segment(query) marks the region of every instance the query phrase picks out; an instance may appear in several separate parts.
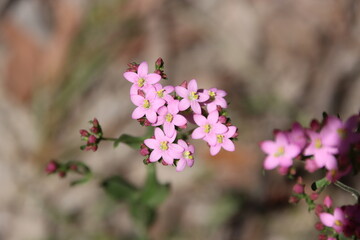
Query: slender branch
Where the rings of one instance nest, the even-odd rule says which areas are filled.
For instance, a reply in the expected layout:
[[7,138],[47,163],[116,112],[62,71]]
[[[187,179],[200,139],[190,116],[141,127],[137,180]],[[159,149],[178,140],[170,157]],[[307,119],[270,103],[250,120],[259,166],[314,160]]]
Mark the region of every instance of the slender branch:
[[354,197],[359,204],[360,200],[360,193],[355,189],[339,181],[336,181],[334,184],[338,187],[345,191],[349,192]]

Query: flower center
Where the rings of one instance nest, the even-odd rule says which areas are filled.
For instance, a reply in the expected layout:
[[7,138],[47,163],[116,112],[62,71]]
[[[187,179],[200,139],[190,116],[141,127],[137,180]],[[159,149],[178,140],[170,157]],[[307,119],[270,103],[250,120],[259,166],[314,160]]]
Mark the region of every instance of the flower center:
[[197,93],[198,92],[190,92],[189,96],[189,100],[197,100],[199,97]]
[[217,142],[219,143],[223,143],[223,140],[224,136],[222,135],[217,135]]
[[168,150],[169,146],[168,148],[168,142],[166,141],[162,141],[160,144],[160,149],[163,150]]
[[335,220],[335,225],[340,226],[342,226],[343,225],[341,221],[339,220]]
[[149,107],[150,109],[150,104],[149,100],[147,100],[145,99],[143,103],[143,107],[148,109]]
[[206,124],[205,126],[204,124],[204,129],[205,133],[209,133],[211,129],[211,125],[210,124]]
[[164,97],[164,93],[165,89],[162,89],[158,91],[157,92],[158,97],[163,98]]
[[321,139],[316,139],[314,145],[316,146],[314,147],[318,149],[322,148],[322,144]]
[[339,133],[340,138],[345,139],[347,135],[347,133],[345,129],[344,128],[341,128],[337,129],[337,131],[338,135]]
[[139,87],[143,87],[145,82],[145,79],[143,78],[139,78],[137,83]]
[[209,91],[209,95],[211,98],[215,98],[216,97],[216,93],[213,91]]
[[186,151],[183,153],[183,157],[187,159],[193,159],[193,157],[190,151]]
[[169,113],[165,116],[165,118],[167,122],[171,122],[173,119],[173,115]]
[[277,150],[277,151],[274,156],[276,157],[280,157],[281,156],[285,153],[285,149],[284,146],[280,146]]

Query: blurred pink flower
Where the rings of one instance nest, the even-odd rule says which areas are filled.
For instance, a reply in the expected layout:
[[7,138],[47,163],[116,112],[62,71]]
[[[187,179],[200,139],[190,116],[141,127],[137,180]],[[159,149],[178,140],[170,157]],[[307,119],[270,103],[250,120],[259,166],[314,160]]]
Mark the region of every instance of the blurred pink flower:
[[344,212],[340,209],[342,208],[335,208],[333,214],[328,213],[324,212],[319,214],[319,217],[321,221],[325,226],[334,228],[337,231],[335,232],[341,233],[345,222],[345,217]]
[[283,167],[290,167],[293,163],[293,158],[299,155],[301,150],[299,146],[294,144],[290,143],[284,132],[278,132],[275,137],[275,141],[269,141],[271,140],[263,141],[260,145],[261,149],[268,155],[264,162],[264,168],[268,170],[274,169],[278,166]]

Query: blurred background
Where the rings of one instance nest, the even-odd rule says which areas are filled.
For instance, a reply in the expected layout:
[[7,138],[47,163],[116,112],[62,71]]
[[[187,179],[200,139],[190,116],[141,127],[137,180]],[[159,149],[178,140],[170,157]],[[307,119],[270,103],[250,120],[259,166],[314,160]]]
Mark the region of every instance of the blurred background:
[[[288,129],[294,120],[307,125],[313,117],[320,119],[323,111],[347,117],[359,111],[360,101],[360,6],[359,0],[299,1],[277,0],[272,1],[258,0],[44,0],[0,0],[0,240],[98,240],[133,239],[136,231],[125,205],[112,202],[98,186],[101,179],[118,173],[140,187],[146,177],[141,155],[124,144],[114,150],[110,142],[102,143],[97,153],[79,151],[81,143],[78,129],[89,127],[88,120],[98,117],[106,136],[116,137],[124,133],[140,135],[146,131],[130,118],[134,107],[129,98],[130,83],[122,77],[127,63],[147,61],[151,67],[159,56],[165,60],[165,71],[169,78],[168,84],[178,85],[185,80],[197,79],[201,88],[217,87],[228,91],[229,110],[233,123],[239,127],[239,140],[233,153],[223,151],[215,157],[211,157],[205,142],[193,141],[197,148],[195,166],[178,174],[173,167],[157,166],[160,182],[172,184],[172,193],[159,210],[158,219],[151,229],[152,239],[296,240],[317,239],[316,232],[313,226],[317,220],[303,202],[295,206],[287,203],[292,185],[274,171],[264,173],[261,167],[264,156],[257,145],[261,140],[272,138],[273,128]],[[44,166],[50,159],[85,161],[97,175],[90,183],[74,187],[68,186],[72,176],[63,180],[56,176],[46,176]],[[329,188],[336,196],[335,204],[347,204],[351,199],[338,190]],[[314,177],[309,176],[305,183],[311,183]]]

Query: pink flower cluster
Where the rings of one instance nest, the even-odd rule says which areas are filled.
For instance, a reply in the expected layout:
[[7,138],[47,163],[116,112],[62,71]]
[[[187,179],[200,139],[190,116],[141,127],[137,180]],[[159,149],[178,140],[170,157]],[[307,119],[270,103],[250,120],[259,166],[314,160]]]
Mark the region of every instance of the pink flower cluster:
[[315,120],[312,121],[309,128],[304,128],[298,123],[293,124],[292,129],[287,131],[275,131],[275,141],[270,140],[264,141],[260,144],[261,149],[268,155],[264,162],[264,169],[269,170],[279,167],[280,172],[285,173],[293,166],[294,160],[298,159],[305,162],[305,169],[311,173],[319,169],[326,169],[327,173],[326,176],[328,180],[333,182],[350,172],[353,166],[350,157],[358,161],[360,154],[358,150],[360,143],[360,134],[359,130],[360,120],[360,114],[352,116],[345,121],[335,116],[326,116],[321,123]]
[[[194,139],[202,139],[208,143],[211,155],[215,155],[223,148],[228,151],[234,151],[235,147],[233,141],[237,136],[237,128],[230,123],[230,119],[225,117],[227,104],[225,98],[226,92],[217,88],[205,89],[199,89],[195,79],[188,82],[184,81],[180,86],[163,86],[158,82],[167,76],[163,71],[163,62],[160,58],[155,62],[156,69],[154,73],[149,73],[148,65],[145,61],[138,65],[133,63],[128,70],[124,74],[124,78],[131,82],[130,97],[132,102],[136,107],[132,114],[132,118],[137,120],[143,125],[156,127],[153,138],[145,140],[141,150],[142,155],[148,155],[148,162],[156,162],[160,161],[165,165],[176,165],[176,171],[182,171],[186,166],[191,167],[194,163],[194,146],[185,141],[190,136]],[[189,131],[188,128],[189,123],[195,123],[198,127]]]
[[332,207],[332,199],[328,196],[326,196],[322,204],[317,205],[316,209],[316,213],[320,220],[316,225],[317,230],[321,231],[320,237],[324,239],[336,239],[337,235],[342,234],[348,237],[353,237],[360,238],[360,204],[341,206],[343,207]]

